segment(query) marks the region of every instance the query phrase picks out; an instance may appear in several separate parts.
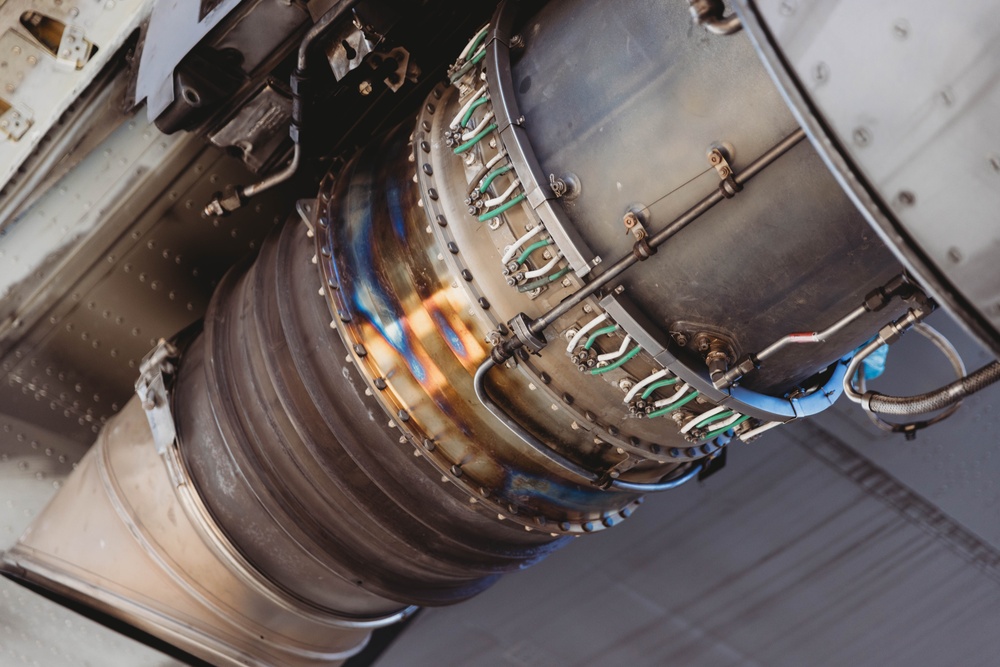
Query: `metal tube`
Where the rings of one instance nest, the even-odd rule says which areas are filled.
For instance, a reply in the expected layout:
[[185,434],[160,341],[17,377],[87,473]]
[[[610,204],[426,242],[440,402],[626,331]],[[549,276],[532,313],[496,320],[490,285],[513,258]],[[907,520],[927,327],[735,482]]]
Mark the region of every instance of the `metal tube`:
[[733,34],[742,28],[742,24],[740,18],[734,14],[716,19],[707,20],[702,25],[712,34],[725,36]]
[[[635,254],[631,254],[619,260],[598,277],[580,290],[532,322],[530,327],[531,333],[539,334],[551,324],[571,310],[585,299],[613,281],[639,260]],[[669,239],[720,202],[725,198],[721,190],[716,189],[672,222],[664,229],[649,238],[648,245],[654,249]],[[805,138],[805,132],[799,128],[752,162],[733,179],[741,185],[747,182]]]
[[297,68],[301,71],[306,71],[308,63],[308,52],[313,42],[324,34],[327,29],[347,11],[353,8],[358,0],[340,0],[328,9],[323,15],[306,34],[301,43],[298,51]]
[[612,485],[615,488],[625,491],[648,492],[661,491],[668,490],[679,487],[699,474],[704,466],[700,463],[695,465],[682,475],[678,477],[664,482],[652,483],[634,483],[615,480]]
[[247,186],[243,188],[243,195],[247,198],[251,198],[265,191],[290,179],[297,172],[301,158],[301,147],[299,143],[295,143],[292,158],[288,165],[282,170],[268,176],[256,183]]
[[495,364],[492,358],[487,358],[478,368],[474,377],[474,387],[477,398],[488,411],[510,430],[535,451],[556,465],[583,481],[593,483],[597,482],[598,476],[562,456],[536,438],[508,414],[490,398],[485,388],[485,378]]
[[756,355],[758,361],[762,361],[772,356],[781,349],[791,344],[811,344],[824,342],[830,337],[843,329],[864,315],[869,310],[864,306],[860,306],[829,327],[819,332],[788,334],[766,348]]
[[[485,388],[485,379],[490,370],[496,365],[493,359],[488,357],[479,366],[474,377],[474,387],[477,398],[488,411],[533,450],[565,471],[590,484],[597,484],[600,480],[600,476],[574,463],[540,441],[523,427],[490,398]],[[615,479],[610,482],[607,488],[625,492],[647,493],[672,489],[688,481],[701,471],[703,465],[699,464],[678,478],[664,482],[649,483],[631,482]]]

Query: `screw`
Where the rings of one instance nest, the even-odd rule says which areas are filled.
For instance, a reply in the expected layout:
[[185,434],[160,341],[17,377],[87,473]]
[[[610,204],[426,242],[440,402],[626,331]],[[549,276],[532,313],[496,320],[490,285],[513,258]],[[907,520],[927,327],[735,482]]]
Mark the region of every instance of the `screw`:
[[814,68],[813,74],[816,81],[822,83],[828,80],[830,72],[827,64],[823,62],[819,62]]
[[898,203],[902,206],[907,207],[915,205],[915,196],[912,192],[904,190],[898,193],[896,199]]
[[852,136],[855,144],[860,147],[865,147],[871,143],[872,137],[870,130],[862,126],[855,129]]
[[898,19],[893,25],[893,34],[899,39],[904,40],[907,38],[910,31],[910,24],[904,19]]

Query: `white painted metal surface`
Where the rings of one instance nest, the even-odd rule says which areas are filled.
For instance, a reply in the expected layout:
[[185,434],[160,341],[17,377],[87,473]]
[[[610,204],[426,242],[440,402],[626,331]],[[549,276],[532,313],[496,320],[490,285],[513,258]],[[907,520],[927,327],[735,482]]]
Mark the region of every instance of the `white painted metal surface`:
[[[76,98],[91,82],[116,53],[128,37],[146,17],[152,5],[151,0],[7,0],[0,4],[0,90],[0,97],[10,108],[0,118],[0,184],[6,183],[28,157]],[[72,53],[69,60],[52,53],[41,45],[21,23],[21,17],[30,10],[56,20],[67,27],[67,31],[96,45],[97,50],[80,69]]]

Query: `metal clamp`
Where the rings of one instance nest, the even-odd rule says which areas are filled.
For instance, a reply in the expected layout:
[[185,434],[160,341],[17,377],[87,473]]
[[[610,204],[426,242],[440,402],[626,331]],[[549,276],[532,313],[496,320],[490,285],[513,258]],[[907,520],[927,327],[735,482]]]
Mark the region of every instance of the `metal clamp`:
[[135,384],[136,393],[140,399],[151,429],[157,453],[163,455],[176,441],[176,431],[170,405],[170,393],[177,370],[180,352],[176,346],[161,338],[156,347],[145,356],[140,366],[140,375]]

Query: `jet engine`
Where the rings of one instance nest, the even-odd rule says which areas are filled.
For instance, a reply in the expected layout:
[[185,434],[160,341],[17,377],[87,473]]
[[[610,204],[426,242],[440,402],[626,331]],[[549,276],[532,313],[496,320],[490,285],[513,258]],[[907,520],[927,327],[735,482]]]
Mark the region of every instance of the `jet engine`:
[[[480,24],[449,3],[338,2],[308,19],[266,19],[301,9],[252,4],[221,17],[201,41],[167,63],[169,16],[155,7],[132,86],[162,130],[197,132],[234,152],[262,174],[256,183],[225,187],[203,205],[206,224],[276,195],[291,217],[220,281],[202,320],[157,345],[141,363],[135,396],[106,424],[78,469],[2,562],[8,573],[92,606],[219,665],[335,665],[363,647],[373,629],[399,621],[421,606],[453,604],[478,594],[503,574],[529,566],[577,536],[612,528],[635,512],[644,497],[720,471],[728,448],[825,409],[845,393],[886,427],[911,435],[955,407],[961,398],[1000,379],[1000,364],[968,374],[957,360],[958,381],[921,397],[886,397],[864,388],[865,361],[913,327],[955,355],[923,319],[942,303],[993,349],[1000,350],[989,303],[998,293],[934,259],[908,214],[929,195],[909,189],[886,193],[865,153],[873,138],[863,126],[845,138],[830,100],[804,84],[769,3],[665,0],[503,2]],[[413,18],[454,46],[448,61],[420,51]],[[261,134],[279,116],[289,137]],[[251,77],[246,35],[259,41]]]

